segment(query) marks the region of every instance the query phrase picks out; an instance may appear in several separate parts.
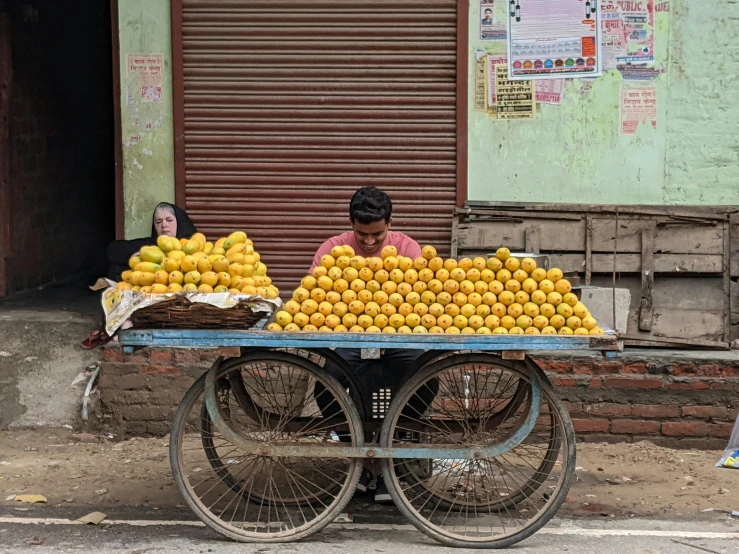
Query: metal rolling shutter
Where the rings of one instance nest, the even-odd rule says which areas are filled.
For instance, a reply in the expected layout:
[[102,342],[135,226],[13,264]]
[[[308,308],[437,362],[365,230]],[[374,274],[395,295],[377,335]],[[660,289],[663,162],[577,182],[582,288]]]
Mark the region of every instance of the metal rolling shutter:
[[341,0],[254,0],[226,1],[182,0],[182,58],[184,162],[184,187],[187,211],[207,237],[221,236],[233,229],[247,230],[280,289],[292,289],[307,269],[320,242],[349,228],[348,202],[356,188],[372,184],[388,192],[394,201],[394,227],[448,254],[452,214],[457,196],[456,54],[457,50],[457,0],[375,0],[364,2]]

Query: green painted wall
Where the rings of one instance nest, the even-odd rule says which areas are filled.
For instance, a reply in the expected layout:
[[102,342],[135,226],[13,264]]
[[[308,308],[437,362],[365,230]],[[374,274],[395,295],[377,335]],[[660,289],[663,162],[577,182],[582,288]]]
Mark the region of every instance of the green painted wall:
[[[121,120],[123,151],[123,171],[126,238],[135,238],[150,235],[153,209],[160,201],[174,202],[174,155],[172,115],[171,37],[170,0],[119,0],[119,24],[121,87]],[[164,66],[162,94],[160,102],[147,102],[142,100],[136,80],[136,74],[128,72],[128,54],[164,54]]]
[[[543,105],[533,121],[499,121],[473,110],[473,91],[470,85],[469,142],[469,198],[475,200],[581,203],[648,204],[739,204],[739,100],[735,94],[739,64],[736,47],[739,36],[739,3],[721,3],[721,17],[712,17],[704,0],[655,0],[655,4],[667,4],[670,10],[656,13],[656,67],[664,66],[666,70],[654,83],[658,92],[658,122],[656,131],[647,125],[641,125],[637,136],[619,136],[619,93],[622,80],[620,73],[611,70],[595,81],[567,80],[562,106]],[[479,41],[479,1],[473,0],[470,12],[470,36],[469,71],[471,84],[475,49],[487,49],[494,53],[505,54],[505,45]],[[497,21],[505,21],[506,2],[497,1]]]

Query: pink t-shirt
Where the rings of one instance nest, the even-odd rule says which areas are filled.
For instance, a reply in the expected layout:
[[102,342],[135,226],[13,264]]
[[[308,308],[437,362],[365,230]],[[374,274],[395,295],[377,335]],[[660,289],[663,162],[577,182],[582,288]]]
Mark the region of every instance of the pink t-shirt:
[[[349,231],[337,236],[331,238],[322,244],[316,253],[311,267],[311,271],[320,264],[320,260],[322,256],[329,254],[334,246],[342,246],[347,245],[352,247],[357,255],[365,257],[380,257],[381,248],[373,253],[368,253],[361,249],[357,243],[353,231]],[[423,256],[420,247],[417,242],[408,236],[400,232],[388,231],[387,235],[382,244],[382,249],[386,246],[391,245],[396,247],[399,255],[413,259]]]

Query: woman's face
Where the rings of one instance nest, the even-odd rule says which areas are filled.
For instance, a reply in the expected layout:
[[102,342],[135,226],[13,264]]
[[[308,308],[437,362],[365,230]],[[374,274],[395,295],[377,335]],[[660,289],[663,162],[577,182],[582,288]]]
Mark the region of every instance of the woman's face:
[[157,210],[154,221],[156,231],[158,236],[163,236],[176,237],[177,233],[177,221],[173,212],[165,208]]

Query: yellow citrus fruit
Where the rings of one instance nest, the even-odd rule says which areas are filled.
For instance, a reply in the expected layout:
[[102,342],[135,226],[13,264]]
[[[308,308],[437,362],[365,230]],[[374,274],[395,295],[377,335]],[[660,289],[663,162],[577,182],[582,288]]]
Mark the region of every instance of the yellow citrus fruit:
[[283,327],[293,322],[293,317],[290,313],[285,310],[275,313],[275,322],[279,324]]
[[554,283],[551,281],[547,279],[540,281],[538,285],[539,290],[547,294],[554,292]]
[[367,267],[372,271],[376,273],[379,271],[385,271],[382,259],[378,257],[371,257],[366,259],[367,263]]
[[428,261],[428,265],[427,266],[430,270],[435,272],[443,268],[444,264],[444,260],[442,258],[438,257],[434,257]]
[[459,329],[458,328],[454,326],[451,326],[444,330],[445,334],[459,334],[461,333]]
[[350,283],[359,278],[359,271],[352,267],[347,267],[342,271],[342,276],[346,281]]
[[476,330],[484,326],[484,319],[478,315],[474,315],[468,318],[468,323],[469,327],[475,330]]
[[407,302],[403,302],[403,303],[399,305],[397,309],[399,314],[403,316],[404,317],[406,317],[412,313],[413,313],[413,306]]
[[[559,303],[561,304],[556,305],[556,312],[566,318],[573,316],[573,308],[567,304],[563,303]],[[554,294],[556,293],[551,293]]]
[[305,276],[301,281],[301,287],[309,291],[313,290],[317,285],[317,280],[312,276]]
[[555,314],[550,319],[550,326],[554,327],[555,329],[559,329],[565,326],[566,322],[565,318],[561,315]]
[[364,257],[360,256],[355,256],[350,259],[350,266],[359,271],[364,268],[367,267],[368,263]]
[[333,304],[323,301],[325,302],[320,302],[318,306],[318,312],[325,316],[331,315],[333,312]]
[[530,300],[530,295],[527,293],[523,291],[519,291],[515,293],[516,302],[523,305],[529,302]]
[[467,295],[471,294],[475,292],[475,287],[473,283],[471,281],[467,280],[463,280],[459,285],[459,289],[461,293],[463,293]]
[[412,331],[415,334],[427,334],[428,332],[428,330],[424,327],[421,325],[414,327]]
[[559,293],[560,295],[564,295],[570,293],[572,289],[571,283],[565,279],[561,279],[555,282],[555,291]]
[[383,264],[384,268],[388,271],[399,268],[399,258],[392,256],[384,258]]
[[453,279],[449,279],[443,283],[443,290],[448,293],[453,294],[459,291],[459,283]]
[[473,283],[475,283],[480,280],[481,276],[479,270],[474,267],[472,267],[467,271],[466,276],[467,281],[469,281]]
[[491,313],[499,318],[505,316],[507,313],[507,306],[504,304],[499,302],[494,304],[491,308]]
[[524,313],[528,316],[532,318],[536,317],[540,314],[540,310],[538,305],[532,302],[524,303]]
[[538,268],[533,270],[530,274],[531,278],[535,280],[538,284],[539,283],[547,278],[547,271],[542,268]]
[[458,262],[454,259],[448,259],[444,261],[443,267],[447,272],[451,272],[454,269],[458,267]]
[[413,268],[420,272],[422,270],[428,267],[428,260],[422,257],[418,258],[416,258],[413,262]]
[[553,317],[556,313],[556,308],[552,305],[548,303],[543,303],[545,304],[540,305],[540,313],[545,317],[549,318]]
[[331,256],[335,258],[338,258],[344,256],[344,251],[343,246],[333,246],[331,250]]
[[468,303],[475,307],[479,306],[482,302],[482,296],[476,292],[471,292],[473,293],[468,294],[467,299]]
[[419,325],[420,325],[421,320],[421,316],[415,313],[411,313],[405,316],[405,324],[410,327],[414,328]]
[[421,302],[425,304],[430,306],[430,305],[435,303],[436,301],[436,294],[430,291],[426,291],[422,293],[421,294]]
[[444,314],[444,306],[438,303],[434,303],[429,305],[428,309],[428,313],[433,316],[437,318]]
[[575,316],[571,316],[567,318],[566,323],[567,327],[568,327],[574,330],[579,328],[582,327],[582,321],[579,317]]
[[558,332],[558,334],[563,335],[573,335],[574,333],[572,329],[568,327],[561,327]]
[[394,294],[390,294],[388,298],[388,302],[392,305],[397,308],[403,304],[404,303],[404,299],[402,295],[398,293],[392,293]]
[[362,314],[357,316],[357,324],[365,329],[373,325],[373,317],[370,316],[366,314]]
[[350,282],[350,289],[356,293],[360,291],[365,290],[366,286],[366,283],[360,279],[355,279]]
[[541,330],[548,326],[549,324],[549,320],[546,316],[539,315],[533,318],[533,324],[537,329]]
[[509,330],[509,334],[514,335],[520,335],[525,334],[525,331],[519,327],[515,326]]
[[518,280],[511,279],[505,283],[505,289],[507,290],[515,293],[521,290],[521,284]]
[[590,317],[586,317],[581,320],[582,324],[582,327],[589,331],[597,327],[597,322],[594,318]]
[[384,333],[397,333],[397,329],[389,325],[382,329],[383,334]]
[[539,305],[546,303],[547,295],[543,292],[539,290],[537,290],[531,293],[531,301],[536,304]]
[[504,247],[501,247],[497,249],[496,254],[496,258],[502,261],[504,261],[508,259],[509,258],[511,254],[509,249]]
[[515,303],[507,307],[507,314],[514,318],[518,318],[519,317],[524,313],[522,304]]
[[202,284],[198,286],[198,292],[207,294],[215,292],[212,286]]
[[506,283],[512,279],[512,275],[510,271],[506,269],[501,269],[501,270],[497,272],[496,277],[497,280],[505,285]]
[[346,315],[341,316],[342,318],[342,324],[348,328],[350,329],[351,328],[357,324],[357,317],[355,314],[349,313],[344,314]]
[[355,315],[363,314],[365,308],[365,304],[358,300],[353,300],[348,306],[351,313]]
[[350,267],[351,262],[351,258],[348,256],[341,256],[336,259],[336,267],[343,271],[345,269],[349,267]]
[[466,278],[466,271],[460,267],[452,270],[449,274],[450,278],[458,283],[464,281]]
[[521,283],[525,282],[529,277],[528,273],[520,269],[519,269],[514,272],[513,273],[512,278]]
[[573,314],[583,319],[588,316],[588,311],[584,304],[580,303],[582,302],[577,302],[575,306],[573,308]]
[[397,257],[398,253],[396,246],[388,245],[383,248],[381,252],[381,256],[383,259],[387,259],[389,257]]
[[589,332],[590,335],[603,335],[604,333],[603,329],[600,328],[600,327],[596,327],[592,329]]
[[502,291],[498,296],[498,301],[504,305],[509,306],[515,302],[515,294],[510,291]]
[[349,288],[349,283],[345,279],[341,278],[333,282],[332,287],[335,292],[342,294]]
[[489,290],[491,292],[497,295],[498,295],[505,290],[505,285],[499,281],[495,280],[488,284]]
[[409,269],[405,271],[404,276],[404,282],[405,282],[412,285],[418,281],[418,272],[414,269]]
[[429,328],[429,333],[432,334],[442,334],[444,333],[444,329],[438,326],[431,326],[433,327]]
[[383,284],[389,280],[389,274],[385,269],[381,269],[377,271],[376,271],[374,275],[374,279],[379,283],[382,285]]
[[505,259],[504,266],[507,269],[512,273],[516,272],[520,267],[520,260],[516,258],[512,257],[507,257],[509,258]]
[[556,268],[553,268],[548,271],[547,272],[547,279],[555,283],[561,279],[563,278],[563,273],[560,269]]
[[381,313],[374,317],[374,326],[378,327],[379,329],[383,329],[388,326],[389,320],[387,316]]
[[404,272],[397,268],[389,271],[389,280],[397,284],[403,283],[405,276]]
[[450,274],[448,270],[443,268],[436,271],[435,278],[443,284],[445,282],[450,279]]
[[453,320],[452,316],[446,314],[442,314],[437,317],[437,324],[441,329],[446,329],[453,325]]
[[[217,274],[211,271],[209,271],[202,274],[200,279],[200,283],[208,285],[214,288],[217,284],[219,279]],[[172,281],[175,282],[177,281]]]
[[461,292],[459,292],[455,294],[454,293],[452,301],[459,307],[466,305],[468,299],[467,295]]
[[556,335],[557,331],[554,327],[550,326],[543,327],[540,331],[542,335]]
[[349,309],[347,304],[342,301],[337,303],[333,305],[332,312],[335,315],[342,317],[347,314]]
[[493,330],[500,326],[500,318],[494,315],[490,315],[485,318],[485,326],[490,329]]
[[289,300],[291,301],[286,302],[284,306],[285,311],[286,311],[291,315],[293,316],[300,312],[300,303],[299,303],[294,300]]
[[537,335],[541,334],[540,330],[534,326],[530,326],[532,327],[528,327],[525,331],[525,334],[530,335]]
[[405,317],[399,314],[393,314],[388,318],[388,322],[391,327],[398,329],[405,325]]
[[483,281],[479,281],[475,283],[475,290],[478,294],[482,295],[488,292],[489,288],[487,283]]
[[[359,279],[360,279],[366,282],[369,282],[373,280],[374,274],[369,268],[365,267],[359,270],[359,274],[358,275]],[[379,283],[378,285],[378,290],[379,288]]]
[[[321,265],[315,267],[311,273],[311,275],[317,279],[320,277],[328,275],[328,269],[325,267]],[[252,267],[252,272],[253,270],[253,265]]]
[[430,269],[426,268],[422,269],[418,272],[418,279],[423,282],[430,283],[435,277],[435,273]]
[[393,305],[388,302],[388,303],[381,304],[380,308],[381,312],[382,313],[388,317],[388,318],[397,313],[397,308]]
[[390,295],[396,292],[397,292],[397,284],[391,281],[386,281],[386,282],[382,284],[381,290],[387,294]]
[[355,256],[355,252],[353,248],[351,246],[347,245],[343,245],[342,247],[344,255],[345,256],[350,258]]
[[351,333],[364,333],[364,328],[360,326],[355,324],[351,328],[350,327],[348,332]]
[[487,292],[482,295],[482,302],[487,305],[489,306],[493,306],[497,301],[497,296],[492,292]]
[[306,315],[310,316],[317,312],[318,308],[318,303],[312,299],[308,299],[301,303],[301,312]]
[[381,329],[374,325],[370,325],[372,326],[367,327],[365,331],[367,333],[381,333],[382,331]]
[[477,315],[479,315],[484,318],[491,314],[491,307],[485,304],[481,304],[477,306],[475,311]]
[[374,280],[369,280],[368,282],[367,280],[366,290],[372,293],[373,294],[381,290],[381,284]]
[[468,319],[473,316],[476,315],[476,309],[473,305],[469,304],[466,304],[460,307],[460,314],[468,318]]
[[298,302],[302,302],[310,298],[310,291],[302,287],[298,287],[293,294],[293,299]]
[[406,283],[403,282],[398,285],[397,289],[397,293],[405,297],[406,296],[410,293],[413,292],[412,286],[410,284]]
[[457,263],[457,267],[464,270],[466,273],[472,266],[472,260],[469,258],[464,258],[460,259]]
[[512,316],[506,315],[501,318],[501,324],[500,322],[501,327],[502,327],[509,330],[513,328],[516,323],[515,319]]
[[577,296],[573,293],[570,292],[563,295],[563,302],[573,307],[577,306],[578,300]]
[[365,304],[364,313],[368,315],[373,318],[380,314],[380,307],[377,303],[370,301],[369,303]]
[[524,330],[525,330],[532,326],[532,318],[526,315],[520,315],[516,320],[516,326]]
[[341,296],[342,295],[337,292],[333,291],[329,291],[326,295],[325,300],[331,304],[335,304],[341,301]]
[[318,288],[311,290],[311,299],[319,303],[323,302],[324,301],[326,297],[326,292],[322,289]]
[[562,297],[559,293],[555,292],[551,292],[547,294],[547,302],[555,307],[560,305],[562,302]]
[[[328,269],[336,265],[336,257],[339,257],[343,254],[338,251],[336,252],[340,255],[335,257],[328,254],[321,257],[320,261],[320,265]],[[334,247],[334,249],[339,249],[341,247]],[[333,253],[333,248],[332,251]]]
[[468,318],[462,315],[458,315],[454,317],[454,323],[453,321],[454,326],[461,330],[468,326]]
[[533,272],[537,268],[537,264],[532,258],[526,257],[521,260],[521,269],[529,273]]
[[445,306],[445,314],[455,317],[459,315],[461,311],[459,306],[455,304],[451,303]]
[[437,256],[437,252],[435,248],[432,246],[424,246],[422,250],[422,255],[424,259],[429,260],[433,259]]
[[452,302],[453,297],[451,293],[445,292],[441,292],[437,294],[437,299],[436,297],[437,302],[443,306],[445,306]]

